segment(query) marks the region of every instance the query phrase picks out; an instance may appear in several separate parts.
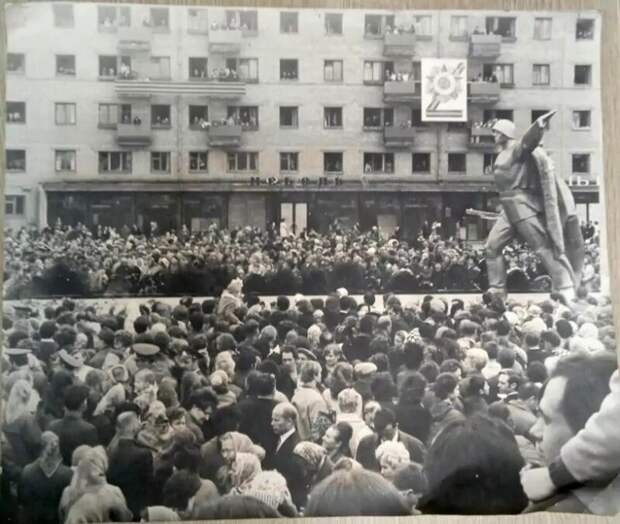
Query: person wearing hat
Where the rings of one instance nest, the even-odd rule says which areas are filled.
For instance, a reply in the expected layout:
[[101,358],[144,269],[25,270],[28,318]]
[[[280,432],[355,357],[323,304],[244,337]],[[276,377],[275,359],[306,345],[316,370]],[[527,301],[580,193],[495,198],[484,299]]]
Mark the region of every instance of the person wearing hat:
[[69,353],[67,350],[63,349],[58,352],[58,355],[59,362],[63,368],[69,371],[79,380],[83,383],[86,381],[86,376],[95,368],[84,364],[84,357],[79,353]]
[[520,139],[516,139],[515,124],[509,120],[501,119],[493,125],[493,134],[499,153],[493,167],[493,173],[500,196],[502,211],[490,232],[485,247],[489,281],[489,290],[502,296],[506,295],[506,268],[502,252],[508,243],[517,236],[524,240],[530,248],[537,253],[552,281],[553,290],[562,293],[567,298],[572,298],[580,281],[583,262],[583,240],[572,194],[566,183],[553,170],[553,165],[547,154],[539,146],[550,118],[555,114],[554,110],[538,118]]

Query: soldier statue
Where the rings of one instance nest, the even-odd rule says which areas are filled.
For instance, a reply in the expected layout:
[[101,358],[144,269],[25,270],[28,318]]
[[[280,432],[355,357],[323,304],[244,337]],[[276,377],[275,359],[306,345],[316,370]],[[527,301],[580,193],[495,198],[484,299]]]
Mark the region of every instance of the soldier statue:
[[552,111],[538,118],[520,139],[516,140],[515,125],[510,120],[500,119],[492,127],[498,155],[493,166],[493,172],[499,195],[501,211],[489,234],[485,248],[485,253],[489,282],[489,291],[506,296],[506,268],[502,252],[505,246],[518,235],[539,256],[552,282],[552,291],[562,293],[567,300],[572,299],[580,282],[584,255],[584,244],[572,194],[568,186],[554,170],[553,162],[541,146],[542,137],[549,120],[556,111]]

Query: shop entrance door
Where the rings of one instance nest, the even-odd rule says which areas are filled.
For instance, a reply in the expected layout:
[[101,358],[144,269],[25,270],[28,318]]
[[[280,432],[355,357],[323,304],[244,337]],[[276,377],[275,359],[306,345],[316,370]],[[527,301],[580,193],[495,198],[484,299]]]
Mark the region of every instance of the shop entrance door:
[[307,203],[293,202],[282,202],[280,206],[280,216],[281,220],[280,225],[280,232],[281,236],[297,235],[306,229],[307,229],[307,224],[308,212]]

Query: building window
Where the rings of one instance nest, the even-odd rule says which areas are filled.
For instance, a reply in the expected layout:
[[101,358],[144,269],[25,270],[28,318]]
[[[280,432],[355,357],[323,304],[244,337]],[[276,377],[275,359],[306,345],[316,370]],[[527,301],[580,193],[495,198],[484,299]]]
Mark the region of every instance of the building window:
[[432,37],[432,15],[420,15],[414,17],[414,27],[416,35],[426,37]]
[[428,127],[429,123],[422,120],[422,111],[419,109],[412,109],[411,112],[411,117],[410,124],[415,127]]
[[208,170],[208,151],[194,151],[189,153],[189,172],[197,172],[206,173]]
[[533,64],[533,77],[532,81],[533,85],[550,85],[550,68],[549,64]]
[[592,40],[594,37],[594,33],[595,23],[594,19],[578,19],[576,23],[576,40]]
[[429,174],[431,169],[431,153],[412,153],[412,173],[417,174],[421,173],[425,174]]
[[580,175],[583,174],[590,174],[590,154],[572,154],[572,173]]
[[118,58],[114,55],[100,55],[99,58],[99,76],[101,77],[114,78],[117,74],[117,64]]
[[209,26],[208,23],[207,9],[188,8],[188,32],[192,33],[207,34]]
[[26,150],[10,149],[6,149],[6,171],[23,172],[26,170]]
[[255,83],[259,81],[258,70],[258,58],[226,58],[226,67],[232,71],[236,72],[239,80],[250,83]]
[[364,129],[379,129],[386,126],[393,126],[393,108],[363,108],[363,125]]
[[171,152],[151,152],[151,173],[170,173],[171,156]]
[[365,15],[365,37],[376,37],[383,36],[386,29],[395,27],[394,19],[395,20],[394,15]]
[[450,23],[450,38],[462,39],[468,36],[468,16],[451,16]]
[[591,81],[591,65],[575,65],[574,72],[574,85],[590,85]]
[[[131,104],[122,104],[119,106],[120,114],[119,122],[126,124],[132,123],[132,108]],[[133,125],[139,125],[142,123],[140,118],[136,116],[136,117],[133,121]]]
[[298,80],[298,59],[280,59],[280,80]]
[[[539,118],[549,112],[549,110],[545,109],[538,109],[534,110],[531,110],[531,123],[533,123]],[[546,123],[545,129],[549,129],[551,120],[552,119],[548,119]]]
[[119,116],[118,112],[119,110],[117,104],[111,104],[106,103],[98,105],[98,125],[101,127],[114,127],[118,124]]
[[227,109],[227,118],[233,118],[240,126],[241,124],[243,130],[252,131],[258,130],[259,126],[259,113],[258,106],[229,106]]
[[589,129],[591,126],[591,111],[587,110],[578,110],[572,112],[573,126],[574,129]]
[[493,175],[493,168],[495,161],[497,157],[497,153],[484,153],[483,160],[483,171],[484,175]]
[[514,86],[514,64],[483,64],[483,78],[487,81],[500,83],[502,87],[510,87]]
[[298,33],[298,12],[280,12],[280,33]]
[[55,103],[55,121],[56,125],[76,125],[76,103]]
[[171,78],[170,67],[170,57],[165,56],[161,56],[157,57],[150,57],[150,79],[159,79],[166,80]]
[[448,172],[455,173],[466,173],[466,153],[448,153]]
[[488,34],[494,34],[502,36],[503,39],[512,40],[516,38],[516,17],[486,17],[486,30]]
[[208,105],[189,105],[189,124],[190,128],[196,129],[200,129],[202,128],[201,124],[208,122]]
[[363,157],[364,171],[365,174],[390,174],[394,172],[394,153],[364,153]]
[[514,111],[509,109],[485,109],[483,112],[483,122],[486,123],[498,119],[506,119],[514,122]]
[[298,172],[298,152],[280,152],[280,172]]
[[227,154],[228,172],[256,172],[258,169],[258,152],[232,152]]
[[544,17],[546,18],[535,18],[534,27],[534,40],[550,40],[552,32],[552,18]]
[[154,31],[167,32],[169,29],[169,8],[150,8],[150,24]]
[[382,83],[389,78],[389,76],[394,69],[393,62],[377,61],[364,61],[363,81],[367,84],[373,84]]
[[75,63],[75,55],[56,55],[56,74],[63,76],[75,76],[76,72]]
[[226,10],[226,23],[229,28],[241,28],[244,33],[244,36],[248,36],[251,34],[255,34],[258,32],[257,15],[257,10]]
[[327,82],[343,82],[343,60],[324,60],[324,80]]
[[151,124],[152,128],[171,128],[171,110],[170,105],[151,105]]
[[99,152],[99,172],[103,174],[117,174],[119,173],[124,174],[131,173],[132,167],[132,152]]
[[26,123],[26,102],[18,102],[6,101],[6,121],[9,123]]
[[7,53],[7,71],[14,73],[24,74],[25,70],[25,55],[20,53]]
[[281,106],[280,109],[280,116],[279,114],[281,128],[298,128],[298,107],[294,106]]
[[58,28],[70,28],[74,26],[73,4],[53,4],[54,26]]
[[55,171],[58,172],[64,171],[75,172],[76,170],[76,150],[55,150]]
[[343,126],[343,116],[342,107],[324,107],[324,127],[327,129],[341,129]]
[[339,174],[343,173],[343,152],[324,152],[324,172],[328,174]]
[[207,62],[207,58],[199,57],[189,57],[189,79],[207,79],[208,75]]
[[343,15],[340,13],[325,13],[325,31],[327,35],[343,35]]
[[21,195],[5,195],[5,216],[23,216],[25,213],[25,196]]
[[111,32],[116,31],[116,28],[120,26],[129,27],[131,22],[130,6],[115,7],[117,6],[98,6],[98,23],[99,31],[104,32]]

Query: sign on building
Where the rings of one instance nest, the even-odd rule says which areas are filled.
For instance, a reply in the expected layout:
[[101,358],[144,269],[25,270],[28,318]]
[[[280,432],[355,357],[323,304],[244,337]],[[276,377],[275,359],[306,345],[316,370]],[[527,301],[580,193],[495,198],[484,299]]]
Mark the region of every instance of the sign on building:
[[429,122],[467,122],[467,60],[460,59],[426,58],[421,60],[422,92],[422,120]]

